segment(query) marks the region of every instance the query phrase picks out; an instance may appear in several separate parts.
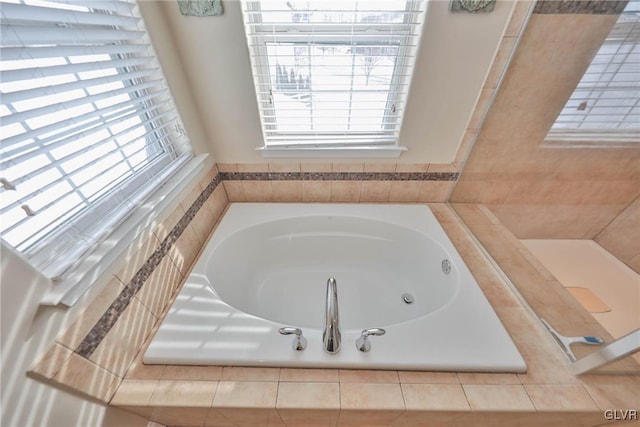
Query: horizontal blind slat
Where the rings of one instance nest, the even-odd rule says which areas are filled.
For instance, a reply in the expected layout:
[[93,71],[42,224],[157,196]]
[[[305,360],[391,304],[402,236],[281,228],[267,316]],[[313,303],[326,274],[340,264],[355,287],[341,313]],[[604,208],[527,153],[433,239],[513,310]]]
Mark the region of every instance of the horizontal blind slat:
[[[11,158],[5,161],[0,164],[0,170],[5,170],[28,160],[45,152],[50,152],[55,149],[80,139],[85,138],[100,131],[138,116],[146,115],[155,110],[165,105],[161,104],[142,110],[136,109],[128,114],[106,122],[82,132],[77,133],[70,137],[62,139],[55,137],[60,141],[50,144],[37,144],[38,150],[33,150],[33,147],[27,146],[24,147],[24,153],[20,156]],[[164,112],[122,131],[101,140],[96,141],[90,146],[82,148],[75,152],[53,162],[47,167],[39,169],[37,173],[43,173],[47,170],[82,154],[97,148],[113,139],[123,135],[132,130],[151,123],[164,117],[173,110],[169,110],[168,112]],[[12,183],[16,186],[28,179],[30,179],[35,175],[29,174],[17,178],[13,178]]]
[[109,107],[96,110],[74,117],[70,118],[28,131],[10,138],[3,139],[2,144],[5,149],[13,145],[22,143],[26,139],[36,139],[43,135],[58,129],[70,126],[76,124],[75,131],[82,131],[87,125],[81,124],[86,120],[116,112],[128,107],[134,107],[153,100],[167,94],[167,89],[157,91],[148,93],[144,96],[136,98],[135,102],[127,101],[116,104]]
[[152,87],[158,85],[161,81],[152,81],[125,87],[120,89],[107,91],[97,94],[55,104],[45,106],[10,115],[2,119],[4,125],[20,122],[44,115],[63,110],[96,102],[120,95],[132,94]]
[[13,60],[28,59],[49,58],[73,56],[85,56],[105,54],[128,54],[146,52],[149,47],[145,44],[109,44],[107,45],[89,45],[85,46],[79,45],[75,46],[61,45],[42,47],[3,47],[1,50],[1,55],[2,60]]
[[100,10],[125,14],[131,14],[131,12],[135,6],[135,2],[129,1],[107,0],[90,0],[90,4],[87,0],[52,0],[58,3],[77,6],[84,8],[88,7],[88,2],[93,10]]
[[[1,10],[2,20],[14,23],[20,23],[43,22],[47,23],[54,22],[58,25],[63,26],[64,24],[77,25],[95,25],[118,26],[137,26],[140,19],[136,17],[115,15],[111,14],[99,14],[87,12],[57,9],[49,7],[33,6],[18,4],[3,3]],[[87,6],[92,5],[88,1]]]
[[39,27],[8,25],[3,25],[0,29],[0,35],[3,46],[49,45],[56,44],[85,45],[91,43],[95,43],[121,41],[139,39],[144,36],[144,31],[138,31],[114,29],[78,28],[46,27]]
[[87,79],[72,82],[29,89],[6,93],[2,93],[2,103],[6,104],[43,96],[58,94],[75,89],[82,89],[107,83],[120,82],[146,77],[153,75],[157,72],[158,68],[150,68],[138,71],[125,73],[120,73],[113,75]]
[[91,71],[108,70],[119,68],[138,66],[144,65],[151,62],[153,58],[145,56],[140,57],[121,59],[114,59],[86,62],[81,63],[38,67],[3,71],[0,71],[0,81],[5,82],[11,82],[63,75],[68,74],[72,74]]

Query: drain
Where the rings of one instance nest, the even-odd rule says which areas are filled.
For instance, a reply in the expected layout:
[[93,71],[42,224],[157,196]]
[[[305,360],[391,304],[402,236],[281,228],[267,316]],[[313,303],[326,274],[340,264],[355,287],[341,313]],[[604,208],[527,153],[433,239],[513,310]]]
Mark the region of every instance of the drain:
[[451,265],[449,261],[450,260],[444,259],[441,264],[442,270],[445,274],[450,274],[451,270]]
[[405,293],[401,295],[402,299],[406,304],[410,304],[414,302],[414,298],[411,294],[407,293]]

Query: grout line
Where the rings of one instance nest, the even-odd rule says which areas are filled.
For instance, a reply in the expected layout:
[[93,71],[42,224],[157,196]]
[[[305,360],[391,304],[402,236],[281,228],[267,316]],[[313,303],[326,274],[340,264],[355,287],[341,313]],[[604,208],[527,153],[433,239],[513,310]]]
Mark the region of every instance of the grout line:
[[86,359],[90,357],[109,332],[148,279],[164,258],[201,208],[217,187],[223,181],[219,172],[196,199],[174,226],[167,236],[156,248],[112,303],[107,310],[87,334],[75,350],[77,354]]

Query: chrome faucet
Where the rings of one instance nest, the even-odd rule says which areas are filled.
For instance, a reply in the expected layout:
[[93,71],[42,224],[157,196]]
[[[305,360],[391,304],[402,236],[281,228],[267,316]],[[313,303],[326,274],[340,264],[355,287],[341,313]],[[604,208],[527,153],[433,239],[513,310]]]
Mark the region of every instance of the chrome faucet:
[[332,277],[328,279],[326,295],[325,316],[325,322],[323,334],[323,346],[325,351],[329,353],[336,353],[340,350],[341,342],[341,334],[339,324],[338,299],[337,296],[337,284],[335,278]]

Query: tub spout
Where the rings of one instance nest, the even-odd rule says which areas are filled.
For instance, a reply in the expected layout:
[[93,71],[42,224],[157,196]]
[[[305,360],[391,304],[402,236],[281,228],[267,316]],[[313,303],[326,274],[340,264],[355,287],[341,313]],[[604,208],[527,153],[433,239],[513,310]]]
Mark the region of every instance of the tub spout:
[[340,350],[341,342],[341,334],[339,324],[338,299],[337,296],[337,284],[335,278],[332,277],[328,279],[326,295],[325,318],[325,322],[323,334],[323,346],[325,351],[329,353],[336,353]]

